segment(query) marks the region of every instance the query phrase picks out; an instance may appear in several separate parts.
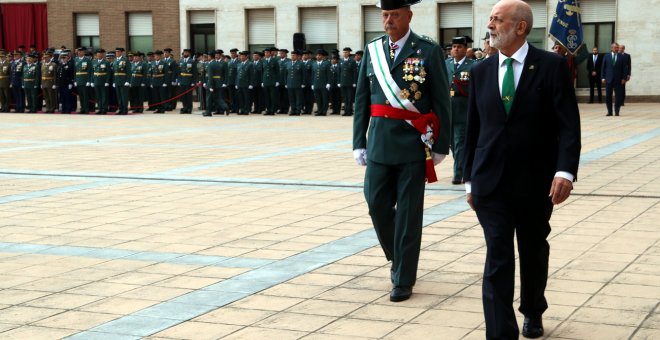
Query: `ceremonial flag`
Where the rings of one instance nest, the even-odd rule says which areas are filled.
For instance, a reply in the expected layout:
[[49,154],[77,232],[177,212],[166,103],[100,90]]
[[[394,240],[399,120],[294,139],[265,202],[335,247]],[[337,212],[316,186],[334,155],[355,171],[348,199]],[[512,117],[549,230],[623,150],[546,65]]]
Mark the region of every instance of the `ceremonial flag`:
[[556,42],[562,45],[572,55],[576,55],[576,53],[583,45],[583,33],[581,21],[581,10],[579,6],[578,0],[558,0],[558,2],[555,13],[553,17],[549,33],[549,36]]

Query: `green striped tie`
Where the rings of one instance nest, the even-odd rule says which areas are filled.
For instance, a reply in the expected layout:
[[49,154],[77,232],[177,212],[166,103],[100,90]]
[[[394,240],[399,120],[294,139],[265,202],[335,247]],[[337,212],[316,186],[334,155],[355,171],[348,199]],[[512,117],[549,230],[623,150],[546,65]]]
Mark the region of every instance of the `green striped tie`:
[[513,71],[512,63],[514,59],[512,58],[507,58],[505,61],[507,68],[504,77],[502,87],[502,100],[508,117],[508,115],[512,106],[515,94],[515,87]]

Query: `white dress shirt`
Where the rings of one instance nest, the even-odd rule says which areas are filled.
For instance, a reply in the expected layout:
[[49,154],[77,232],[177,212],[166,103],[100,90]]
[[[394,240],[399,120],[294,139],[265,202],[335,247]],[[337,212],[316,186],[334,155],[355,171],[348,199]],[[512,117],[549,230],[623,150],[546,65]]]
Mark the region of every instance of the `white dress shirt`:
[[395,42],[392,42],[390,37],[389,40],[390,45],[391,47],[393,43],[394,44],[398,45],[398,48],[394,51],[395,53],[394,59],[395,61],[400,52],[407,41],[411,33],[411,32],[410,28],[407,33],[399,40]]

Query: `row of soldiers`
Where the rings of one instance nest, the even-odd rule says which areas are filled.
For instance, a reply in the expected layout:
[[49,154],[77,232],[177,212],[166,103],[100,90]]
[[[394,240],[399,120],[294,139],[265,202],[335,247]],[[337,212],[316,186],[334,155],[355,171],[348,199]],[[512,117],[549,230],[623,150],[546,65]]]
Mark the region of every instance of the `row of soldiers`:
[[311,114],[315,103],[317,108],[316,115],[326,115],[331,107],[333,114],[340,114],[343,102],[344,115],[352,116],[358,71],[363,51],[353,54],[350,48],[344,48],[340,57],[338,50],[333,50],[331,58],[326,50],[317,50],[313,60],[311,51],[291,51],[291,59],[287,49],[273,48],[251,53],[233,48],[227,56],[220,50],[194,55],[190,49],[185,48],[179,61],[174,59],[170,48],[145,54],[141,52],[127,52],[122,47],[108,52],[98,48],[94,54],[84,48],[77,48],[75,57],[69,50],[63,49],[58,55],[50,48],[41,57],[35,52],[24,55],[22,51],[15,51],[12,58],[0,50],[0,111],[9,112],[11,106],[18,112],[24,112],[26,99],[28,112],[40,111],[45,101],[45,112],[72,112],[104,114],[115,111],[121,114],[140,113],[145,110],[144,102],[148,102],[147,109],[156,113],[175,110],[178,98],[182,103],[181,113],[192,113],[194,91],[206,116],[233,112],[238,114],[261,113],[268,115],[288,113],[292,115]]

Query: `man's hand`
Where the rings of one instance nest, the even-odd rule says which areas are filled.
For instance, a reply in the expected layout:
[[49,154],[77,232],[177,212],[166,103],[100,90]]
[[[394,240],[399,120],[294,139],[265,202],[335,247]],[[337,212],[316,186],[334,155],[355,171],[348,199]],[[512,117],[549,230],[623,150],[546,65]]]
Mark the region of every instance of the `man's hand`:
[[605,85],[606,84],[606,80],[604,79],[602,79],[602,84]]
[[626,80],[624,78],[622,81],[621,79],[621,84],[624,85],[626,84]]
[[353,155],[357,165],[364,166],[366,166],[367,162],[367,150],[365,149],[356,149],[353,151]]
[[554,177],[549,195],[553,204],[556,205],[563,203],[570,195],[570,193],[573,188],[572,182],[564,178],[560,177]]
[[445,158],[447,155],[437,153],[433,152],[432,155],[434,166],[436,166],[442,162]]
[[472,210],[475,210],[473,203],[472,195],[471,193],[467,193],[466,196],[467,203],[468,203]]
[[593,75],[595,77],[597,74],[594,70],[592,73],[592,77]]

